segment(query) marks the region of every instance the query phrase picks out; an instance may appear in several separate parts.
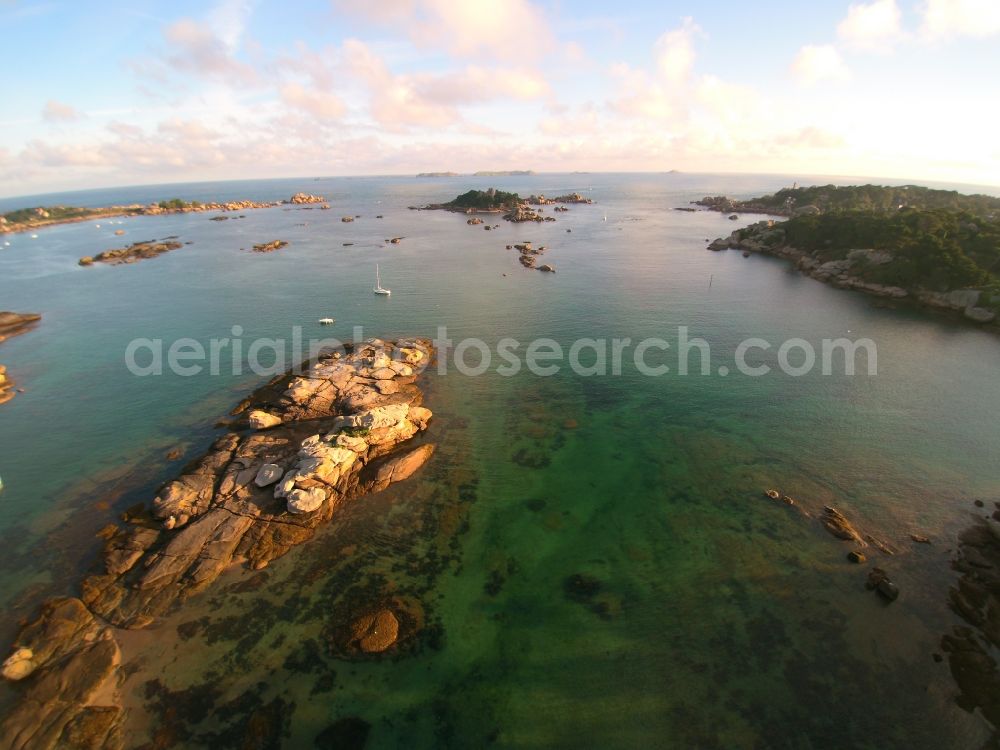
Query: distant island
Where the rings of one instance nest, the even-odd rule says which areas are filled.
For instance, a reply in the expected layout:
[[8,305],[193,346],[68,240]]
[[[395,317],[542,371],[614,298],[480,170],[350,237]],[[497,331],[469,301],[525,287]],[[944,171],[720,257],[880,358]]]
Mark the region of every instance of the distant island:
[[868,185],[842,188],[832,186],[790,189],[747,201],[712,198],[698,202],[727,211],[743,205],[777,214],[780,207],[790,218],[785,221],[763,220],[709,243],[709,250],[742,249],[745,255],[760,252],[790,259],[805,273],[827,283],[893,299],[910,300],[921,306],[960,313],[965,319],[982,324],[994,324],[1000,314],[1000,199],[982,195],[967,195],[915,186],[881,187]]
[[476,171],[472,176],[481,177],[510,176],[528,176],[536,174],[533,170],[510,170],[508,171]]
[[[512,176],[527,176],[536,174],[533,170],[511,170],[509,171],[479,171],[475,172],[470,176],[481,177]],[[416,175],[417,178],[433,178],[456,177],[461,176],[461,174],[453,171],[433,171],[431,172],[421,172]]]
[[297,193],[287,200],[279,201],[259,202],[248,200],[203,203],[198,201],[186,201],[176,198],[146,205],[136,204],[92,208],[80,207],[56,206],[23,208],[0,215],[0,233],[17,233],[53,225],[124,216],[139,216],[211,211],[239,211],[273,207],[281,205],[327,204],[324,196]]

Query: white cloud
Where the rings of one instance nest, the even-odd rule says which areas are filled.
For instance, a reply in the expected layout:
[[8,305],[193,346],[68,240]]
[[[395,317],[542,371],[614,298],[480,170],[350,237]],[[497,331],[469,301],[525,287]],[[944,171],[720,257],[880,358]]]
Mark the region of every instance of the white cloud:
[[696,58],[695,39],[702,32],[692,18],[686,16],[679,27],[663,33],[653,46],[654,68],[652,72],[635,68],[623,63],[614,64],[609,71],[618,82],[615,88],[618,94],[610,104],[613,109],[625,116],[676,122],[686,112]]
[[338,8],[356,13],[376,23],[404,30],[417,45],[425,49],[440,49],[453,56],[466,58],[484,55],[510,61],[539,58],[554,50],[556,43],[544,13],[528,0],[417,0],[391,0],[376,2],[369,0],[340,0],[333,3]]
[[663,80],[670,84],[681,84],[687,80],[692,72],[695,60],[694,37],[701,33],[701,29],[696,25],[691,17],[685,17],[680,28],[666,32],[655,42],[655,54],[658,70]]
[[320,119],[340,119],[346,112],[347,108],[344,102],[334,94],[319,90],[309,89],[295,82],[284,85],[280,90],[281,98],[287,105],[309,114]]
[[550,93],[549,85],[542,74],[527,68],[509,68],[471,66],[458,70],[437,74],[422,73],[394,74],[382,58],[366,44],[356,39],[345,40],[343,51],[343,64],[355,78],[364,84],[370,103],[370,114],[377,123],[388,130],[398,132],[413,128],[442,128],[464,121],[457,107],[499,100],[530,100],[540,98]]
[[902,14],[895,0],[874,0],[874,2],[853,4],[849,7],[847,16],[837,27],[838,36],[847,44],[857,48],[875,51],[884,51],[902,36]]
[[53,100],[49,100],[45,105],[42,112],[43,119],[50,122],[69,122],[77,120],[81,118],[81,113],[71,105]]
[[235,53],[238,48],[243,36],[255,3],[251,0],[222,0],[208,13],[207,22],[213,33],[223,43],[230,54]]
[[800,49],[791,66],[791,72],[800,83],[809,86],[827,81],[834,82],[843,82],[850,79],[850,72],[839,53],[833,45],[806,45]]
[[202,77],[218,77],[223,79],[247,82],[253,81],[256,77],[255,71],[248,65],[235,57],[232,50],[223,39],[217,36],[208,25],[186,18],[173,23],[165,30],[164,35],[172,50],[166,59],[172,69],[196,74]]
[[921,7],[923,18],[921,33],[931,40],[945,39],[963,35],[982,38],[1000,33],[1000,2],[996,0],[926,0]]

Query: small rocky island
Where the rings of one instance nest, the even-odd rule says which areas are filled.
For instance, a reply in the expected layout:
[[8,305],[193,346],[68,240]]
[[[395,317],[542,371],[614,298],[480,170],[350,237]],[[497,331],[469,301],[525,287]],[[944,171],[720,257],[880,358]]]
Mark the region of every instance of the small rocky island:
[[287,202],[294,205],[313,204],[322,204],[326,203],[326,197],[319,195],[314,195],[301,192],[293,195]]
[[[41,319],[41,315],[32,313],[17,313],[3,310],[0,314],[0,342],[26,332],[32,328]],[[8,377],[6,367],[0,364],[0,404],[7,402],[14,397],[16,391],[14,381]]]
[[[524,200],[516,193],[490,188],[486,190],[470,190],[443,204],[430,204],[421,208],[411,207],[416,210],[444,210],[468,214],[501,214],[504,219],[513,223],[555,221],[554,217],[541,215],[539,206],[551,204],[572,203],[589,204],[593,202],[578,193],[569,194],[550,199],[543,195],[539,196],[533,195]],[[471,225],[482,222],[470,221]]]
[[523,267],[549,273],[555,273],[555,268],[548,264],[536,265],[537,259],[548,249],[544,246],[540,246],[535,248],[531,242],[525,242],[512,245],[507,245],[507,249],[514,249],[518,251],[519,255],[518,260]]
[[[80,598],[64,597],[46,602],[36,619],[23,627],[2,667],[3,678],[24,683],[17,703],[3,720],[0,731],[12,750],[45,750],[69,747],[122,748],[120,685],[125,673],[138,665],[122,663],[116,628],[146,628],[160,616],[211,585],[224,570],[241,563],[256,571],[313,536],[317,527],[334,517],[341,505],[410,477],[434,454],[434,443],[411,441],[428,427],[432,412],[423,406],[416,373],[432,356],[431,343],[423,338],[391,342],[372,339],[320,357],[301,372],[279,376],[243,401],[234,411],[237,420],[206,454],[160,490],[150,506],[127,510],[123,524],[101,532],[106,541],[101,569],[83,580]],[[365,653],[391,652],[399,632],[398,613],[383,607],[356,621],[349,647]]]
[[171,237],[159,241],[153,240],[137,242],[127,247],[107,250],[95,256],[86,256],[79,259],[78,264],[82,266],[91,266],[96,263],[104,263],[110,265],[120,265],[134,263],[144,259],[153,258],[165,253],[182,247],[182,243]]
[[267,243],[254,244],[252,248],[253,252],[262,253],[269,253],[287,246],[289,242],[281,240],[275,240]]
[[739,249],[746,255],[762,253],[790,259],[799,270],[819,280],[838,286],[892,299],[910,301],[922,307],[957,313],[970,322],[996,327],[1000,305],[1000,200],[981,196],[964,196],[946,191],[917,192],[924,202],[945,202],[960,208],[918,208],[906,205],[889,211],[871,207],[870,199],[862,203],[863,208],[800,211],[786,221],[766,220],[752,224],[708,244],[709,250]]

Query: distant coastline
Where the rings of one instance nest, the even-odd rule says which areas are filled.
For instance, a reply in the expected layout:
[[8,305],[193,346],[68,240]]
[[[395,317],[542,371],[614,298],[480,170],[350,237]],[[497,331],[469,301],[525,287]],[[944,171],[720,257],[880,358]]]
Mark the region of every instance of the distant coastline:
[[0,234],[14,234],[51,226],[100,219],[199,212],[231,212],[275,207],[280,205],[319,204],[323,207],[329,207],[324,196],[297,193],[287,200],[260,202],[248,200],[217,202],[184,201],[178,198],[145,204],[117,205],[93,208],[65,206],[38,206],[9,211],[0,216]]

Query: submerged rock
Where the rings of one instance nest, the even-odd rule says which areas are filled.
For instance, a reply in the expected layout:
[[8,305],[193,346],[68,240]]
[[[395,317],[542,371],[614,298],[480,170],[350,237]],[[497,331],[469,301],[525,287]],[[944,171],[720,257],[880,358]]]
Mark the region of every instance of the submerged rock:
[[353,635],[352,642],[364,653],[381,653],[395,644],[399,635],[399,621],[393,612],[388,609],[382,609],[377,612],[364,615],[353,623],[352,627]]
[[104,263],[110,265],[117,265],[135,263],[142,259],[153,258],[165,253],[182,247],[182,243],[175,240],[165,240],[163,241],[150,241],[138,242],[124,248],[110,249],[92,257],[86,256],[79,261],[79,265],[88,266],[94,263]]
[[859,533],[845,516],[836,509],[830,506],[826,506],[821,521],[824,526],[831,534],[840,539],[844,540],[853,541],[863,546],[867,546],[867,544]]
[[257,244],[253,245],[252,250],[258,253],[269,253],[287,246],[289,244],[287,241],[279,240],[275,240],[270,242]]

